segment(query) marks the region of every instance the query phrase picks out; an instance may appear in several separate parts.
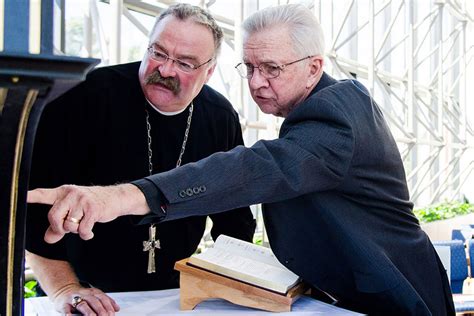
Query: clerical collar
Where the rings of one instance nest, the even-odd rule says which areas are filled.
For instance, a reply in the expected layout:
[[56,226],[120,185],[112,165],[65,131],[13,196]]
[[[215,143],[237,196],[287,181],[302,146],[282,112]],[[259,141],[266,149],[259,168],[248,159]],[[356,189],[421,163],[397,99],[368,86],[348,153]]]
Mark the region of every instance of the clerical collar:
[[146,99],[147,101],[151,106],[154,110],[163,115],[168,116],[172,116],[177,115],[185,111],[187,107],[185,107],[182,109],[178,111],[171,112],[167,112],[163,111],[160,110],[156,107],[147,99]]

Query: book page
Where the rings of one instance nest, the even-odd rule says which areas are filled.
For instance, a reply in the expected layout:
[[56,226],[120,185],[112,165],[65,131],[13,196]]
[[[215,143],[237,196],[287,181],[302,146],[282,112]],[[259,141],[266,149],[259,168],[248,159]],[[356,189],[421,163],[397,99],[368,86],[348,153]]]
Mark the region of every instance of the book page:
[[257,245],[224,235],[220,234],[214,245],[214,248],[218,248],[237,255],[250,258],[267,264],[287,270],[287,268],[280,263],[273,253],[270,248],[265,247]]
[[209,248],[201,254],[195,254],[189,259],[189,263],[239,280],[279,292],[284,293],[292,286],[299,281],[299,277],[281,264],[276,258],[270,249],[224,235],[220,235],[217,239],[213,247]]

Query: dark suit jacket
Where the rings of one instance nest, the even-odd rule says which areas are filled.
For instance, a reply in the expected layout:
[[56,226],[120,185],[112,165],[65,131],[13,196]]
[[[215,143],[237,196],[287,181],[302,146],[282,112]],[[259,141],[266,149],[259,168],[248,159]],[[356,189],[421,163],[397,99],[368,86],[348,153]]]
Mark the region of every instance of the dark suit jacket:
[[151,193],[153,187],[158,188],[167,200],[167,212],[164,221],[200,214],[202,210],[221,211],[242,206],[263,202],[265,223],[272,249],[282,263],[308,282],[338,299],[341,306],[373,315],[444,315],[455,314],[446,273],[432,245],[413,214],[402,161],[398,149],[380,110],[360,83],[354,80],[337,81],[325,74],[308,98],[294,109],[283,122],[278,139],[258,142],[250,148],[240,146],[226,153],[218,153],[196,163],[137,182],[150,202],[161,193]]

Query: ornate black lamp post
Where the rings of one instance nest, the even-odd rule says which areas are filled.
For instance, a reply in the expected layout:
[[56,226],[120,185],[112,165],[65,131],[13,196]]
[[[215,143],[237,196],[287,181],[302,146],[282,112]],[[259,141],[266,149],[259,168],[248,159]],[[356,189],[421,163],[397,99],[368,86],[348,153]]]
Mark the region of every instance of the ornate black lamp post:
[[4,45],[0,55],[0,316],[23,315],[24,253],[25,219],[26,211],[26,196],[33,144],[37,125],[44,105],[83,79],[88,72],[99,60],[53,55],[53,18],[54,0],[41,0],[41,54],[29,54],[29,0],[4,0]]

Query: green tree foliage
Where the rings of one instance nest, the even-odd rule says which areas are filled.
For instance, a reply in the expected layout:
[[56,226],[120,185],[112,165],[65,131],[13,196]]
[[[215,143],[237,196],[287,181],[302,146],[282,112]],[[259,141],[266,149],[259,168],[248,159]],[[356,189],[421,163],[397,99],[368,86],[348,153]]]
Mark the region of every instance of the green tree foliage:
[[37,291],[36,293],[36,288],[38,284],[36,280],[32,280],[27,282],[26,281],[24,288],[24,296],[25,298],[36,297]]
[[83,36],[84,28],[82,19],[78,18],[71,18],[66,24],[66,42],[65,46],[66,54],[76,56],[80,56],[82,47],[83,40]]
[[452,218],[456,216],[469,214],[474,212],[474,205],[469,203],[463,202],[458,202],[445,202],[440,204],[428,206],[424,208],[415,209],[414,213],[419,220],[423,223],[433,222],[434,221]]

